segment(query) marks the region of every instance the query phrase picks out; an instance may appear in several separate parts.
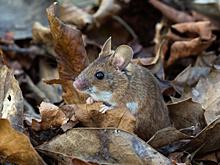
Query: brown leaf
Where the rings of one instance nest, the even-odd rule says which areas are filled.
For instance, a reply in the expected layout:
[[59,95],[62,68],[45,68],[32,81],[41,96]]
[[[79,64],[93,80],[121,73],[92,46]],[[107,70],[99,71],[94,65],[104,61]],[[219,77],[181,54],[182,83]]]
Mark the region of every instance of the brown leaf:
[[213,162],[218,163],[217,156],[216,152],[212,152],[210,153],[209,153],[206,155],[202,157],[198,158],[194,159],[196,160],[201,161],[209,161]]
[[171,121],[177,129],[185,128],[193,126],[195,127],[196,131],[197,132],[201,131],[206,125],[206,123],[204,117],[204,111],[199,103],[193,102],[191,98],[184,100],[170,104],[168,104],[169,113]]
[[38,22],[35,22],[33,25],[32,29],[32,33],[33,41],[35,44],[41,43],[45,43],[47,45],[51,45],[53,41],[52,39],[52,35],[50,29],[44,26]]
[[149,0],[149,4],[150,3],[156,8],[161,11],[163,15],[172,21],[176,23],[187,22],[193,22],[194,20],[194,18],[193,17],[186,13],[181,11],[177,11],[177,10],[157,0]]
[[32,128],[37,131],[44,130],[49,130],[52,128],[50,127],[59,128],[68,121],[68,119],[62,111],[56,106],[52,104],[48,103],[42,102],[39,108],[40,113],[42,118],[42,120],[38,125],[38,122],[37,121],[33,119],[32,124]]
[[0,146],[0,150],[1,160],[5,161],[6,162],[15,164],[32,165],[41,165],[45,164],[41,158],[38,154],[34,149],[31,144],[28,138],[23,134],[14,130],[12,128],[8,119],[0,119],[0,142],[1,142]]
[[172,126],[162,129],[155,133],[155,134],[147,143],[155,149],[157,149],[164,146],[169,144],[183,139],[187,139],[190,138],[190,137],[177,130],[174,126]]
[[181,148],[183,149],[190,153],[194,152],[196,151],[195,155],[204,155],[208,153],[208,152],[215,151],[219,149],[220,149],[220,128],[220,118],[217,119],[213,121],[206,127],[196,136],[189,142]]
[[187,37],[192,38],[193,38],[199,35],[202,41],[203,40],[210,40],[212,38],[212,34],[211,23],[208,21],[202,21],[198,22],[192,22],[182,23],[176,24],[171,26],[171,30],[177,32],[182,35],[187,35]]
[[69,123],[66,123],[63,125],[61,127],[64,132],[68,131],[67,130],[72,128],[79,122],[75,116],[75,114],[77,110],[77,106],[74,104],[70,105],[65,105],[60,108],[64,113],[66,116],[66,117],[70,119],[68,122]]
[[[74,88],[71,81],[66,81],[65,83],[65,80],[74,80],[77,75],[87,66],[88,62],[88,60],[82,38],[82,35],[80,31],[76,29],[74,29],[64,24],[58,19],[56,17],[54,14],[54,7],[56,3],[55,3],[48,8],[47,9],[47,14],[53,38],[55,52],[59,55],[57,57],[59,76],[60,78],[63,83],[61,84],[64,92],[63,93],[63,98],[66,104],[83,103],[85,103],[83,98],[87,98],[85,94],[79,94]],[[74,97],[75,101],[73,99]]]
[[92,16],[86,12],[74,5],[72,3],[67,1],[68,2],[64,2],[61,6],[59,6],[56,13],[58,18],[65,23],[70,24],[76,25],[78,29],[81,29],[92,24]]
[[[54,14],[54,7],[56,3],[53,3],[46,11],[51,30],[51,31],[53,38],[55,52],[58,54],[57,59],[58,64],[58,68],[60,79],[70,80],[74,80],[77,75],[87,66],[88,62],[88,58],[87,58],[85,49],[84,44],[82,39],[82,35],[80,31],[76,29],[74,29],[62,23]],[[63,87],[65,91],[65,87],[63,86]]]
[[4,65],[5,66],[0,67],[0,118],[5,118],[9,119],[13,128],[14,129],[20,132],[23,132],[22,127],[23,129],[23,98],[21,90],[17,80],[15,78],[13,74],[13,70]]
[[104,104],[102,102],[98,102],[90,105],[84,104],[78,104],[77,107],[78,109],[76,113],[76,118],[84,125],[88,127],[99,127],[97,128],[114,127],[120,129],[122,129],[129,132],[133,132],[133,129],[135,125],[135,119],[134,117],[129,110],[125,105],[121,104],[115,109],[110,111],[108,111],[105,113],[104,114],[98,111],[101,109],[100,106],[100,105]]
[[151,58],[144,58],[132,59],[131,62],[134,63],[135,63],[147,68],[147,69],[151,70],[151,72],[155,74],[159,72],[160,72],[161,76],[158,77],[164,77],[163,64],[163,46],[166,41],[165,40],[159,44],[158,49],[156,55],[153,59]]
[[[217,68],[212,67],[207,77],[205,78],[201,77],[197,85],[192,89],[186,86],[183,93],[181,97],[181,100],[192,97],[192,101],[200,103],[202,107],[205,111],[205,119],[207,123],[208,124],[220,116],[219,100],[220,96],[220,69],[215,69]],[[211,93],[211,98],[210,96]]]
[[54,79],[52,80],[45,80],[43,81],[47,83],[48,84],[61,84],[63,88],[63,90],[62,97],[65,102],[67,105],[70,104],[81,104],[86,102],[86,100],[89,96],[85,94],[78,92],[77,91],[73,86],[73,81],[68,80],[64,80],[58,79],[59,80]]
[[209,40],[205,41],[198,37],[198,38],[193,39],[190,41],[178,41],[173,43],[171,47],[170,57],[166,63],[167,66],[169,66],[175,63],[178,59],[187,57],[192,56],[196,56],[200,54],[209,47],[216,38],[216,36],[212,35],[212,38]]
[[[210,123],[215,119],[219,117],[220,117],[220,69],[215,69],[217,68],[212,67],[210,71],[208,76],[205,79],[203,78],[202,77],[196,86],[192,91],[193,97],[193,101],[199,102],[205,110],[205,118],[207,123]],[[211,98],[210,96],[211,93]]]
[[60,161],[64,164],[70,164],[72,160],[62,156],[65,155],[69,155],[88,161],[88,160],[102,164],[164,164],[172,164],[168,159],[152,148],[146,143],[132,134],[126,132],[121,130],[107,128],[105,129],[93,129],[89,128],[81,129],[73,129],[58,137],[48,143],[38,146],[37,150],[50,156]]
[[95,22],[97,27],[98,27],[105,21],[110,17],[111,17],[118,13],[121,9],[121,8],[117,3],[116,5],[115,0],[102,0],[98,10],[96,12],[93,16],[93,18]]
[[190,65],[185,69],[172,81],[170,81],[170,83],[174,88],[177,92],[181,94],[183,91],[186,84],[191,87],[193,86],[199,81],[200,77],[206,77],[208,75],[210,68],[208,67],[191,67],[191,65]]

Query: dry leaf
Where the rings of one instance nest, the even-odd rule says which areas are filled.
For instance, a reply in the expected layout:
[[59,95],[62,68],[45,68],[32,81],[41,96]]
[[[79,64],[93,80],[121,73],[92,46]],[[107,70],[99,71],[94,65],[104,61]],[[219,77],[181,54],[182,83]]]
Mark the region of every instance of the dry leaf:
[[8,119],[0,119],[0,152],[1,160],[2,160],[9,163],[27,165],[43,165],[45,164],[41,158],[38,154],[34,149],[31,144],[28,138],[23,134],[14,130],[12,128]]
[[190,138],[190,137],[177,130],[174,126],[171,126],[160,130],[156,132],[154,136],[147,142],[149,145],[155,149],[157,149],[164,146],[169,144],[183,139],[187,139]]
[[185,84],[186,85],[187,83],[187,85],[192,87],[193,86],[199,81],[200,77],[206,77],[208,74],[210,70],[210,68],[208,67],[191,67],[191,65],[190,65],[185,69],[172,81],[170,81],[171,86],[173,86],[173,87],[177,92],[181,94],[183,92]]
[[[215,152],[210,152],[212,153],[208,153],[208,154],[204,156],[199,158],[195,158],[195,160],[200,161],[206,161],[204,162],[208,161],[211,162],[209,161],[213,162],[218,163],[217,153]],[[218,150],[217,152],[219,152]]]
[[53,38],[55,52],[58,54],[57,59],[58,64],[58,68],[60,79],[70,80],[74,80],[77,75],[87,66],[88,62],[88,58],[87,58],[85,49],[84,44],[82,39],[82,35],[80,31],[76,29],[74,29],[62,23],[54,14],[54,7],[56,3],[54,3],[46,10],[48,19],[50,25],[51,31]]
[[[54,7],[56,3],[54,3],[46,10],[53,38],[55,52],[58,54],[57,58],[59,75],[60,79],[65,80],[74,80],[77,75],[87,66],[88,62],[88,58],[87,58],[81,32],[78,30],[65,25],[59,19],[58,20],[54,14]],[[67,103],[65,104],[70,104],[72,103],[71,99],[73,99],[72,95],[77,96],[82,96],[83,94],[80,94],[75,90],[70,89],[75,87],[71,87],[72,84],[68,81],[63,85],[62,83],[62,86],[64,93],[63,95],[67,95],[65,99],[63,100]],[[80,103],[82,102],[80,98],[75,98],[78,102],[76,103]],[[83,98],[87,96],[84,94]]]
[[69,155],[88,161],[88,160],[102,164],[156,164],[172,164],[168,159],[152,148],[146,143],[132,134],[116,129],[93,129],[89,128],[81,129],[73,129],[68,131],[64,134],[54,139],[48,143],[38,146],[37,150],[59,160],[62,164],[69,164],[72,160],[63,156],[64,155]]
[[180,11],[178,11],[175,9],[157,0],[149,0],[149,4],[150,3],[157,9],[161,11],[163,15],[172,21],[176,23],[187,22],[193,22],[194,20],[194,18],[188,14],[184,12]]
[[129,132],[133,132],[133,129],[135,125],[135,119],[133,115],[132,115],[130,111],[125,105],[121,104],[115,109],[107,112],[103,114],[104,113],[99,112],[100,108],[100,105],[102,105],[102,102],[98,102],[90,105],[84,104],[78,104],[77,107],[78,109],[76,113],[76,117],[80,122],[81,120],[82,124],[88,127],[97,127],[99,128],[114,127],[116,128],[125,130]]
[[58,18],[63,22],[68,24],[72,24],[77,26],[78,29],[86,28],[84,27],[87,26],[91,25],[93,20],[92,21],[92,16],[86,12],[74,5],[70,2],[66,1],[60,6],[58,8],[56,13]]
[[198,83],[197,84],[194,88],[191,88],[187,86],[184,89],[184,91],[181,97],[181,101],[182,100],[189,98],[192,98],[192,101],[200,103],[202,107],[205,111],[205,119],[207,123],[208,124],[220,116],[220,110],[219,106],[220,96],[220,69],[215,69],[217,68],[212,67],[207,77],[205,78],[201,77]]
[[212,38],[212,34],[211,23],[208,21],[202,21],[198,22],[192,22],[182,23],[176,24],[171,26],[171,31],[174,32],[178,32],[179,35],[182,36],[184,35],[188,37],[189,38],[193,38],[199,35],[202,41],[203,40],[210,40]]
[[69,120],[61,110],[56,106],[52,104],[48,103],[42,102],[39,108],[39,109],[41,116],[42,119],[41,122],[39,122],[33,119],[32,122],[32,128],[37,131],[44,130],[49,130],[53,127],[57,129],[59,128]]
[[101,0],[101,4],[100,4],[99,8],[93,16],[94,22],[95,22],[97,27],[101,27],[99,26],[110,17],[111,17],[118,13],[121,9],[121,7],[117,4],[114,2],[117,0]]
[[215,151],[220,149],[220,128],[220,117],[212,122],[206,127],[196,136],[189,142],[181,148],[190,153],[191,153],[196,151],[195,155],[204,155],[208,153],[208,152]]
[[192,56],[196,56],[200,54],[209,47],[216,38],[216,36],[212,35],[211,39],[206,41],[205,41],[198,37],[198,38],[193,39],[190,41],[178,41],[173,43],[171,47],[170,54],[170,56],[167,62],[166,63],[167,66],[169,66],[175,63],[178,59],[187,57]]
[[204,117],[204,111],[200,104],[196,102],[192,101],[192,100],[190,97],[189,99],[183,100],[170,104],[168,104],[169,113],[172,125],[173,124],[178,129],[185,128],[189,127],[194,126],[196,130],[196,132],[200,132],[206,125],[206,123]]
[[33,41],[35,44],[41,43],[45,43],[47,45],[51,45],[53,42],[51,33],[50,29],[44,26],[38,22],[35,22],[33,25],[32,29],[32,33]]
[[17,80],[14,77],[12,69],[11,69],[4,65],[5,66],[0,67],[0,118],[7,118],[11,122],[12,128],[20,132],[23,132],[22,128],[23,128],[23,103],[23,98],[21,90]]

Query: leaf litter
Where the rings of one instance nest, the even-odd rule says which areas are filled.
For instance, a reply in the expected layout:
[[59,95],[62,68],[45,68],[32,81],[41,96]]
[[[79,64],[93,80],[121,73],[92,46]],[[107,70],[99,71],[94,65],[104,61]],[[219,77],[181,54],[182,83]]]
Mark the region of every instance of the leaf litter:
[[[126,17],[126,8],[130,8],[130,13],[138,11],[128,7],[132,4],[134,6],[141,2],[103,1],[98,5],[98,9],[94,12],[91,6],[82,7],[76,6],[69,2],[60,6],[55,17],[53,9],[55,4],[48,8],[47,12],[50,28],[45,27],[38,22],[34,24],[32,31],[33,42],[45,46],[36,50],[38,55],[43,49],[51,57],[47,61],[57,61],[59,77],[55,75],[52,67],[45,67],[52,76],[48,76],[42,70],[39,77],[48,85],[44,87],[35,85],[36,79],[32,74],[37,70],[26,73],[32,75],[32,86],[27,78],[21,76],[24,72],[21,67],[17,78],[18,82],[14,80],[16,85],[10,84],[7,75],[13,76],[13,71],[5,66],[1,67],[2,84],[1,89],[1,113],[6,109],[14,109],[18,114],[11,116],[2,116],[2,118],[8,118],[13,128],[15,120],[14,116],[18,116],[18,122],[24,121],[24,125],[28,130],[24,131],[28,136],[38,152],[44,155],[41,159],[34,149],[25,149],[31,153],[23,157],[18,149],[14,152],[19,156],[11,159],[10,155],[11,149],[7,151],[0,144],[2,160],[7,162],[24,164],[32,158],[36,159],[37,164],[43,164],[42,158],[49,162],[48,155],[62,164],[114,164],[191,164],[205,162],[218,163],[220,159],[218,155],[220,147],[219,120],[219,68],[218,56],[219,44],[218,34],[220,26],[214,21],[191,10],[192,15],[174,8],[160,1],[149,1],[149,8],[151,4],[165,16],[157,25],[156,29],[152,29],[152,34],[156,31],[153,48],[147,55],[148,47],[143,42],[143,36],[133,33],[131,27],[135,28],[135,23]],[[118,108],[103,114],[98,111],[103,103],[99,102],[89,105],[85,104],[87,96],[76,91],[72,84],[75,78],[96,56],[88,57],[91,53],[86,54],[86,50],[99,53],[100,46],[110,35],[115,36],[113,44],[115,48],[120,38],[134,49],[135,54],[133,62],[149,69],[156,75],[169,109],[172,126],[159,130],[149,141],[145,142],[133,134],[135,118],[123,103]],[[113,26],[123,26],[128,32],[122,37],[113,31],[103,34],[99,29],[106,28],[106,21],[117,20],[117,23],[111,22]],[[11,58],[3,58],[0,64],[10,65],[17,53],[13,48],[13,51],[3,50],[6,55],[10,54]],[[10,100],[2,90],[6,91],[15,85],[15,90],[19,91],[17,95],[12,95],[13,104],[6,106]],[[58,99],[61,92],[59,87],[46,90],[47,86],[53,84],[61,84],[63,102]],[[27,107],[39,107],[40,117],[35,112],[27,111]],[[16,45],[12,37],[11,43],[0,38],[0,44]],[[13,136],[15,131],[11,129],[7,120],[5,130],[11,130],[8,135]],[[17,58],[24,68],[30,69],[31,64],[25,64],[22,59]],[[42,98],[37,100],[36,95],[42,97],[42,93],[51,103],[42,102]],[[47,136],[47,132],[54,132],[52,136],[48,135],[47,140],[42,140],[44,136]],[[17,143],[21,143],[21,139],[17,134],[14,138],[18,140],[15,145],[19,146]],[[127,34],[133,35],[134,39],[131,43]],[[47,66],[42,60],[38,67]],[[26,83],[30,85],[28,90],[22,86]],[[24,94],[24,101],[21,93],[18,83]],[[30,142],[22,142],[26,144],[31,146]],[[33,105],[33,98],[37,104]],[[31,59],[36,62],[36,57]],[[18,131],[23,132],[22,127]],[[3,133],[0,137],[6,137]],[[128,25],[124,20],[129,21]],[[55,100],[53,94],[57,96]],[[23,133],[21,137],[26,137]],[[95,34],[91,35],[92,30]],[[6,143],[7,147],[11,145]],[[24,103],[24,111],[22,107]],[[26,52],[31,52],[25,49]]]

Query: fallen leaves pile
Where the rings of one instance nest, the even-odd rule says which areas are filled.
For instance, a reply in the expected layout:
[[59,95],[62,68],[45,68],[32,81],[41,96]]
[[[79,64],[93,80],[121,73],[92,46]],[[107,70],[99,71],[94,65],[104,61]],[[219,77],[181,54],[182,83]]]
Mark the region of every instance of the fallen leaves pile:
[[[87,165],[102,164],[218,164],[220,160],[220,64],[219,56],[220,48],[220,20],[202,10],[195,3],[189,1],[187,5],[177,0],[175,4],[170,1],[166,3],[157,0],[141,1],[119,0],[103,0],[98,3],[93,2],[78,6],[68,1],[54,3],[46,9],[49,27],[43,25],[39,22],[35,22],[32,29],[32,40],[14,41],[14,33],[10,31],[5,32],[5,37],[0,36],[1,51],[0,69],[0,158],[2,162],[21,164],[83,164]],[[151,70],[157,78],[167,105],[172,125],[159,131],[146,142],[136,136],[133,132],[136,120],[127,107],[122,104],[115,109],[104,114],[99,112],[100,106],[104,103],[100,102],[89,105],[85,104],[88,95],[77,92],[72,84],[75,79],[86,66],[98,57],[103,43],[111,35],[114,48],[122,44],[126,44],[133,48],[134,54],[133,62]],[[54,5],[59,6],[54,15]]]

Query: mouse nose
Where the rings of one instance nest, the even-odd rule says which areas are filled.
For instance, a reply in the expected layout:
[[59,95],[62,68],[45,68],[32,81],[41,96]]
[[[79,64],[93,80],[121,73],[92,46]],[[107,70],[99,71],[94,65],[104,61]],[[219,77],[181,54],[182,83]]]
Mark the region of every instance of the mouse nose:
[[88,88],[89,84],[89,82],[85,80],[81,79],[78,79],[73,82],[73,86],[78,90],[86,90]]

